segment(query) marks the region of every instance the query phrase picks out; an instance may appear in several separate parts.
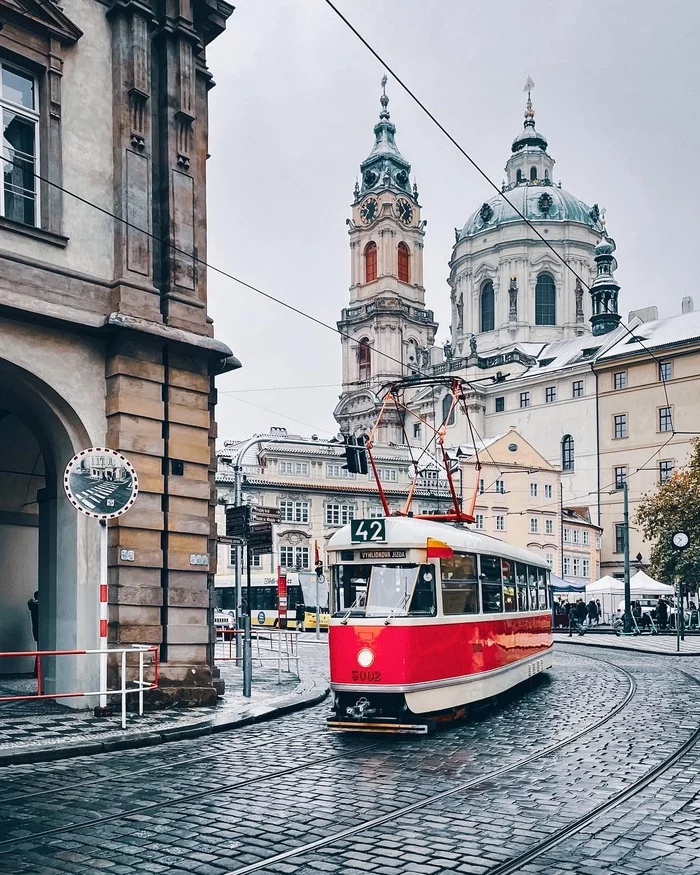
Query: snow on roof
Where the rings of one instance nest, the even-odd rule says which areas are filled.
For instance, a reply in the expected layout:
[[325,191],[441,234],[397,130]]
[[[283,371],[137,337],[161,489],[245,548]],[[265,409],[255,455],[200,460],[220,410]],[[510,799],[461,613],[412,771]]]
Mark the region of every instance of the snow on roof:
[[[527,374],[551,372],[581,363],[594,360],[611,341],[616,334],[612,332],[611,334],[597,337],[587,334],[572,339],[552,342],[543,347],[538,357],[538,363],[528,370]],[[616,331],[625,333],[623,328]]]
[[633,337],[625,329],[619,329],[617,342],[605,352],[600,355],[600,359],[613,358],[617,356],[643,352],[645,348],[652,349],[693,340],[700,339],[700,311],[696,311],[650,322],[638,324],[631,328]]

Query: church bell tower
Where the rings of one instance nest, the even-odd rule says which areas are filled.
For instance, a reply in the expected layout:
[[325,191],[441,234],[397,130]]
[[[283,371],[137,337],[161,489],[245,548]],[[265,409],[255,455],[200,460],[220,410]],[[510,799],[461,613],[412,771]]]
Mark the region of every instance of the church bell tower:
[[[351,218],[347,220],[351,255],[350,300],[337,325],[342,334],[343,390],[334,414],[343,433],[367,434],[375,419],[381,400],[383,387],[395,380],[416,373],[428,364],[428,351],[433,344],[437,327],[432,311],[426,309],[423,281],[423,242],[426,222],[422,220],[417,187],[410,179],[411,166],[398,150],[395,140],[396,127],[390,120],[385,76],[382,80],[381,111],[374,129],[375,143],[369,155],[360,165],[361,181],[356,182]],[[401,423],[388,418],[378,437],[380,442],[403,443]]]

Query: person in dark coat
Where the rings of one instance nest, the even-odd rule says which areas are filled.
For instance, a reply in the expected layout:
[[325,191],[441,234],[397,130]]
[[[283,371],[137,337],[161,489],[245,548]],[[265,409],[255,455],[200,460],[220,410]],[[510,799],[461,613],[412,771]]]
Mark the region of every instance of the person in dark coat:
[[[573,630],[577,630],[580,635],[584,635],[584,630],[582,623],[586,615],[586,606],[580,599],[576,604],[570,606],[569,615],[569,637],[572,637]],[[582,607],[583,612],[580,611]]]
[[597,607],[595,602],[592,598],[588,604],[587,610],[588,628],[592,627],[597,622],[598,616],[598,612]]
[[[35,644],[38,644],[38,619],[39,601],[38,603],[39,592],[35,590],[33,597],[27,601],[27,606],[30,613],[32,629],[32,633]],[[38,659],[36,656],[33,675],[36,679],[38,675]]]
[[660,628],[665,629],[668,624],[668,605],[664,598],[660,597],[657,604],[656,613],[657,620]]

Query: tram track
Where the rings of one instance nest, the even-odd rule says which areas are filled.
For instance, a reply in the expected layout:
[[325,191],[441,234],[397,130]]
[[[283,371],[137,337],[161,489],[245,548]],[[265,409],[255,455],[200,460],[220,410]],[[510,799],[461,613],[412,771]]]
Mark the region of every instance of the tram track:
[[[366,831],[387,822],[519,769],[530,763],[553,753],[605,725],[629,705],[637,691],[637,682],[633,675],[622,667],[602,658],[582,654],[583,658],[608,665],[625,676],[629,684],[625,696],[606,714],[588,726],[512,764],[473,778],[449,790],[440,792],[420,801],[326,837],[297,847],[225,874],[227,875],[243,875],[287,859],[331,844],[337,841]],[[170,807],[278,779],[318,766],[374,750],[382,744],[380,740],[354,749],[304,762],[296,766],[288,765],[272,772],[180,795],[174,798],[133,807],[121,812],[90,818],[0,841],[0,857],[12,852],[13,846],[28,841],[33,842],[47,838],[129,818],[133,816],[158,812]],[[180,759],[171,764],[151,766],[125,773],[123,778],[173,767],[201,762],[221,756],[220,751],[194,759]],[[65,792],[67,787],[32,794],[35,798]],[[92,780],[93,785],[113,779],[113,776],[104,776]],[[12,797],[17,803],[31,797]],[[4,798],[3,802],[13,801]]]

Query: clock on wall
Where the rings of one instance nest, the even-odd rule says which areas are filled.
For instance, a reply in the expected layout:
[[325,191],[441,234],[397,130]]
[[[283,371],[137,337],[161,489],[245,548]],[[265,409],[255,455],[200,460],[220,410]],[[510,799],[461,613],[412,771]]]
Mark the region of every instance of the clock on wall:
[[375,198],[368,198],[362,205],[360,209],[360,217],[363,224],[368,225],[377,218],[379,210],[378,203]]
[[413,215],[413,210],[410,203],[405,198],[399,198],[396,202],[396,210],[398,217],[404,224],[409,225],[412,223]]

